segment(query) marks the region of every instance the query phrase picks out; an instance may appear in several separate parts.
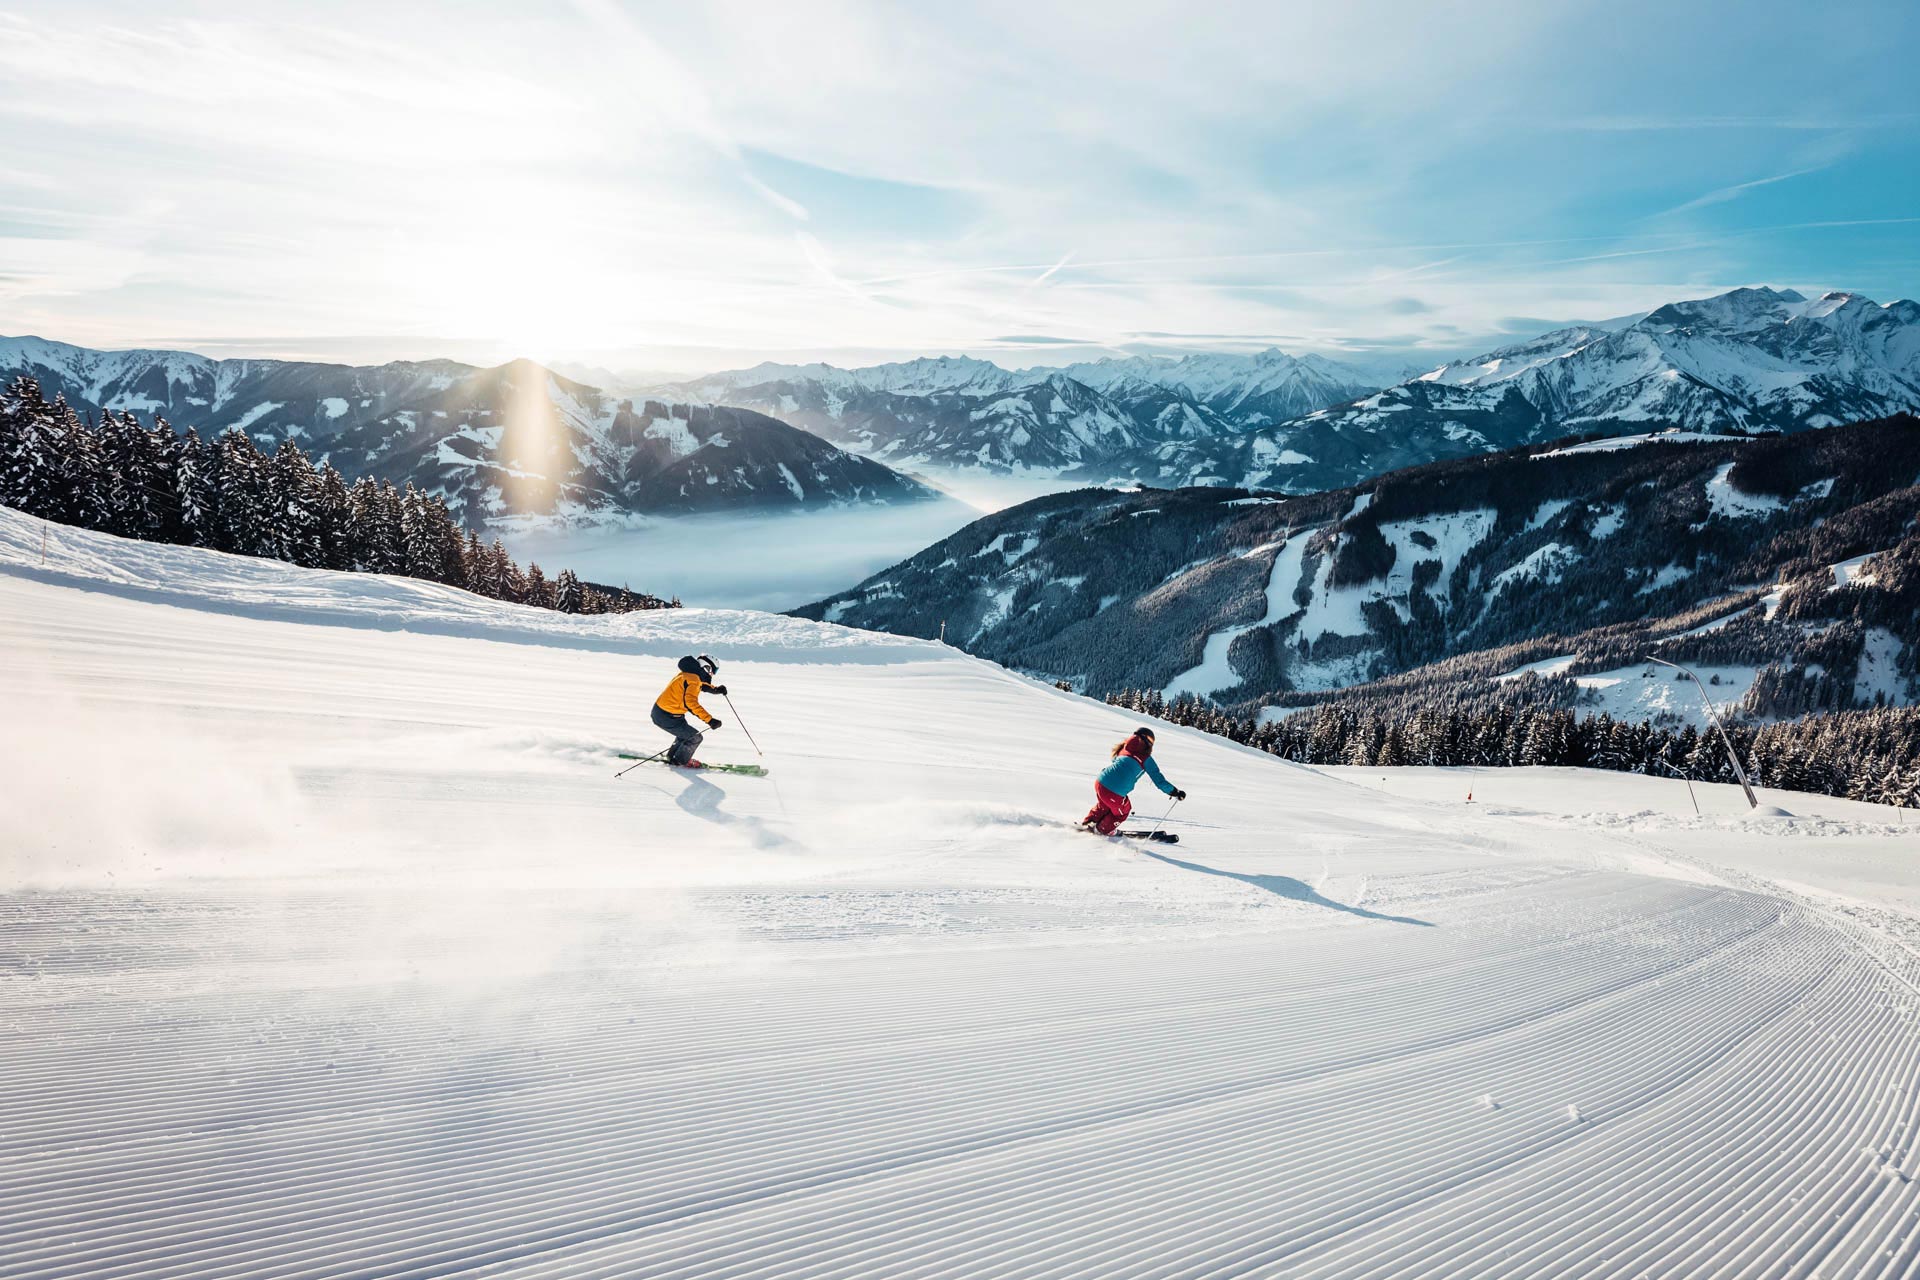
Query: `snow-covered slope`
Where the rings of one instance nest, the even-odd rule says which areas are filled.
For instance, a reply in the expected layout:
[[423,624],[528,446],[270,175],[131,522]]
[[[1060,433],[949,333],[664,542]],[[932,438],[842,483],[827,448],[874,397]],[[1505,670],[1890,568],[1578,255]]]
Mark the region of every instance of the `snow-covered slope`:
[[391,364],[368,368],[286,361],[224,360],[171,351],[98,351],[32,338],[0,338],[0,377],[32,376],[51,400],[57,393],[82,412],[116,409],[158,416],[205,434],[241,428],[267,449],[290,437],[352,478],[366,473],[442,496],[459,517],[473,524],[508,518],[594,520],[642,512],[670,514],[834,503],[918,500],[931,496],[925,486],[787,424],[751,411],[610,395],[524,360],[484,370],[448,361]]
[[1158,481],[1280,487],[1293,491],[1344,484],[1391,467],[1494,450],[1618,424],[1647,424],[1718,433],[1803,430],[1920,409],[1920,304],[1905,299],[1882,305],[1853,293],[1831,292],[1813,300],[1791,290],[1744,288],[1713,297],[1668,304],[1630,323],[1573,326],[1443,366],[1391,388],[1251,434],[1167,444],[1157,451],[1157,469],[1141,473]]
[[[0,1272],[10,1277],[379,1275],[1108,1277],[1908,1274],[1919,1260],[1917,964],[1895,941],[1914,921],[1739,872],[1743,849],[1898,839],[1883,822],[1723,824],[1671,849],[1655,823],[1559,825],[1370,791],[1169,726],[1159,754],[1192,798],[1176,813],[1177,849],[1112,845],[1065,829],[1125,717],[937,646],[765,615],[706,612],[570,620],[408,585],[51,530],[0,511],[5,891],[0,892]],[[767,779],[686,776],[647,766],[616,780],[608,747],[654,745],[644,710],[678,653],[710,650],[773,768]],[[733,723],[709,743],[712,758],[754,758]],[[1608,803],[1575,776],[1560,791],[1576,807]]]

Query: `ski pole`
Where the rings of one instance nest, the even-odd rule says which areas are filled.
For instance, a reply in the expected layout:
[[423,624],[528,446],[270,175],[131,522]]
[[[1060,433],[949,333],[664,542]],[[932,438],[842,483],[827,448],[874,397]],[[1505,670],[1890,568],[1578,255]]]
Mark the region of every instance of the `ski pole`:
[[1167,810],[1158,818],[1148,834],[1148,840],[1158,831],[1162,823],[1170,816],[1173,809],[1179,802],[1178,798],[1171,800]]
[[737,710],[732,703],[729,695],[723,694],[730,711],[743,732],[759,755],[764,756],[764,752],[759,748],[753,737],[740,718]]
[[638,761],[618,771],[614,776],[618,778],[622,776],[643,764],[657,760],[672,750],[672,745],[644,759]]

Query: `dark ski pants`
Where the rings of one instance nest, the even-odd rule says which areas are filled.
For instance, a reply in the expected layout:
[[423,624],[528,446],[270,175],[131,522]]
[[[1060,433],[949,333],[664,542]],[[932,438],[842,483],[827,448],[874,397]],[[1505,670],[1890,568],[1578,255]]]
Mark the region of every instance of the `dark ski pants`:
[[1096,802],[1081,824],[1091,826],[1104,835],[1111,835],[1131,813],[1131,803],[1128,797],[1114,792],[1095,782]]
[[693,759],[695,751],[703,740],[704,734],[689,727],[684,716],[675,716],[656,705],[652,709],[652,720],[655,725],[675,738],[674,745],[668,750],[667,761],[673,765],[685,765]]

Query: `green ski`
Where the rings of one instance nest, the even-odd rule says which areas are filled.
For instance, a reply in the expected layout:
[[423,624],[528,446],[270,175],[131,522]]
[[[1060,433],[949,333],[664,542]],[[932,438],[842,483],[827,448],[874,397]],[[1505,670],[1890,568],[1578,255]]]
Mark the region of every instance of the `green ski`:
[[[698,769],[689,769],[688,772],[717,772],[748,776],[766,776],[768,772],[764,766],[752,764],[714,763],[705,763]],[[621,752],[616,754],[619,759],[633,761],[659,763],[662,767],[677,768],[681,766],[668,765],[664,758],[657,761],[636,754]]]

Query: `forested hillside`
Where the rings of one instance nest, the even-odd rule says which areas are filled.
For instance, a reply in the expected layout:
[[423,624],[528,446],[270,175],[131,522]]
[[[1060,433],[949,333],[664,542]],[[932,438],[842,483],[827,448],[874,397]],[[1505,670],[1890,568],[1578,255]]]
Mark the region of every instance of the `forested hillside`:
[[1756,707],[1784,712],[1908,697],[1915,671],[1915,610],[1909,603],[1913,526],[1920,503],[1920,421],[1907,415],[1823,431],[1743,440],[1677,435],[1567,443],[1412,468],[1345,490],[1298,498],[1209,489],[1080,492],[1039,500],[984,519],[853,589],[801,612],[879,630],[946,638],[970,651],[1101,694],[1125,688],[1192,694],[1230,707],[1289,704],[1451,659],[1491,678],[1532,662],[1571,658],[1597,671],[1633,662],[1655,636],[1699,628],[1676,653],[1747,667]]
[[180,434],[162,417],[146,428],[130,413],[103,410],[96,424],[87,424],[63,399],[48,401],[35,381],[22,376],[0,394],[0,503],[48,520],[126,537],[281,560],[303,567],[404,575],[462,588],[490,598],[584,614],[673,607],[679,602],[583,582],[568,569],[549,579],[538,564],[517,565],[497,538],[489,544],[459,525],[442,499],[365,476],[349,485],[331,463],[316,464],[290,439],[266,455],[237,427],[208,442],[190,429]]

